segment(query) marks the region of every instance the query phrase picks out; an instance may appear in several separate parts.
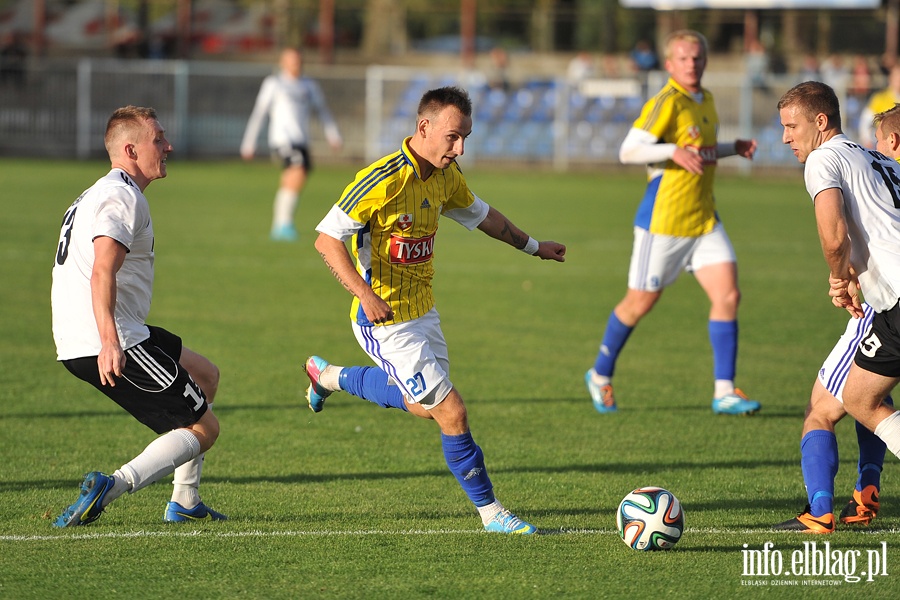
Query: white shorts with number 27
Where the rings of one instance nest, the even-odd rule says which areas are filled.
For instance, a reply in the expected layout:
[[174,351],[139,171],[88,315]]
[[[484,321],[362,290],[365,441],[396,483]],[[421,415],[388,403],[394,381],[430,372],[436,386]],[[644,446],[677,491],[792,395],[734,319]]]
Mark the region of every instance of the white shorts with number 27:
[[353,331],[361,347],[404,393],[407,401],[420,404],[427,409],[433,408],[449,394],[453,386],[449,379],[449,358],[447,345],[440,326],[440,317],[433,307],[427,314],[415,320],[381,326],[363,326],[353,323]]

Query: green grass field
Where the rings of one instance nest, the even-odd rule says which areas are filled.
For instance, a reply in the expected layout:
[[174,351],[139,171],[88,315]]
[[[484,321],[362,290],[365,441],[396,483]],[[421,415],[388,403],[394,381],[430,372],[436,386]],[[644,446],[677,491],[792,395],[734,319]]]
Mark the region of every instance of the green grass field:
[[[108,164],[4,159],[0,173],[0,308],[0,598],[317,598],[618,598],[664,594],[667,598],[806,597],[811,587],[844,598],[888,597],[900,590],[900,512],[897,459],[887,455],[881,514],[870,530],[840,530],[826,539],[771,532],[769,527],[803,509],[805,493],[798,463],[802,416],[815,373],[846,322],[845,314],[831,306],[811,206],[799,173],[775,179],[720,174],[716,190],[721,214],[738,253],[743,294],[738,384],[764,405],[760,414],[749,418],[714,416],[710,409],[712,382],[705,296],[689,275],[681,278],[635,332],[617,367],[618,414],[600,416],[591,406],[581,379],[591,365],[609,312],[624,291],[631,241],[631,219],[644,182],[639,172],[570,174],[470,169],[472,188],[534,237],[567,243],[566,263],[544,263],[445,220],[436,243],[436,295],[452,357],[454,381],[465,400],[500,501],[548,534],[523,538],[489,535],[446,468],[435,424],[342,395],[333,396],[320,415],[306,409],[302,360],[315,352],[338,364],[366,364],[349,328],[349,297],[314,252],[314,227],[353,176],[350,169],[320,168],[311,178],[299,214],[300,243],[276,245],[267,238],[277,168],[269,164],[169,162],[169,177],[148,188],[156,231],[157,275],[151,321],[181,334],[187,345],[211,358],[223,371],[216,407],[223,431],[204,468],[203,499],[231,518],[223,523],[171,527],[160,520],[171,489],[167,480],[119,500],[94,525],[70,530],[54,530],[49,521],[74,499],[83,472],[115,469],[141,451],[154,435],[55,362],[49,311],[50,272],[62,214],[74,198],[106,171]],[[675,550],[642,554],[626,548],[615,533],[615,508],[627,491],[646,484],[667,487],[682,500],[687,531]],[[859,555],[856,573],[866,570],[867,552],[887,546],[887,574],[853,584],[840,577],[742,577],[744,553],[771,541],[785,562],[808,541],[847,557]],[[856,443],[852,420],[838,427],[841,458],[835,505],[846,502],[856,477]]]

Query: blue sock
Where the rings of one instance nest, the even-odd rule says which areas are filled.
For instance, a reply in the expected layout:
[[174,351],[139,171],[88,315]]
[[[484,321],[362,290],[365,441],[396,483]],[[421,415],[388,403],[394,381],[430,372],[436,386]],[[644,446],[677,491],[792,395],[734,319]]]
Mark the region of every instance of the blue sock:
[[[885,443],[873,433],[857,422],[856,427],[859,449],[859,459],[858,468],[859,476],[856,485],[856,490],[860,491],[869,485],[873,485],[880,490],[880,480],[886,449]],[[889,395],[886,402],[893,407],[892,399]]]
[[610,378],[613,374],[617,358],[628,339],[634,328],[623,324],[617,317],[613,311],[608,320],[607,325],[599,352],[596,359],[594,369],[596,373]]
[[390,385],[388,375],[383,370],[373,367],[357,367],[346,367],[341,370],[339,377],[339,382],[341,389],[385,408],[396,408],[407,411],[402,393],[396,385]]
[[738,342],[738,326],[737,321],[718,321],[710,320],[708,327],[713,354],[714,379],[734,381],[736,372],[736,362]]
[[471,501],[478,507],[485,506],[492,503],[495,499],[492,489],[492,484],[488,476],[484,463],[482,450],[476,445],[470,432],[459,435],[451,435],[441,434],[442,447],[446,462],[448,466]]
[[811,514],[817,518],[833,512],[834,480],[838,470],[838,448],[835,434],[829,431],[821,430],[814,430],[807,433],[801,441],[801,467],[807,491]]

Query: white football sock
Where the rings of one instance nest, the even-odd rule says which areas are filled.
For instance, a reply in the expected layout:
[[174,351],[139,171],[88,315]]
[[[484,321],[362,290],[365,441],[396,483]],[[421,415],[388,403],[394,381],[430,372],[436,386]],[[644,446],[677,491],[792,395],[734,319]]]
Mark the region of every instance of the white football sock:
[[[179,466],[174,470],[172,502],[176,502],[186,509],[191,509],[198,505],[201,501],[198,490],[202,473],[203,464],[205,457],[205,452]],[[213,402],[208,403],[208,410],[212,412],[213,406]]]
[[105,494],[101,504],[101,508],[104,508],[127,491],[129,490],[130,485],[121,470],[118,470],[110,476],[114,479],[114,486]]
[[476,507],[481,517],[482,521],[485,526],[489,523],[494,516],[504,509],[503,505],[498,501],[496,500],[490,504],[480,507]]
[[192,509],[201,502],[198,490],[201,476],[205,453],[177,467],[174,472],[173,483],[173,493],[170,501],[176,502],[186,509]]
[[874,432],[886,445],[889,451],[900,459],[900,411],[895,411],[892,415],[882,420],[876,427]]
[[343,368],[335,365],[329,365],[320,373],[319,383],[321,386],[330,391],[340,391],[339,377]]
[[611,383],[611,378],[607,376],[600,375],[593,369],[591,369],[591,374],[590,374],[592,382],[598,386],[602,387]]
[[298,202],[298,193],[285,188],[280,188],[276,193],[273,212],[273,229],[283,226],[289,226],[293,225],[296,209]]
[[143,452],[128,463],[122,466],[120,471],[130,485],[129,492],[133,493],[171,473],[179,466],[197,457],[200,453],[200,444],[197,438],[189,431],[185,429],[176,429],[160,436],[148,445]]
[[727,395],[734,394],[735,392],[735,386],[733,380],[715,380],[714,393],[714,398],[721,398]]

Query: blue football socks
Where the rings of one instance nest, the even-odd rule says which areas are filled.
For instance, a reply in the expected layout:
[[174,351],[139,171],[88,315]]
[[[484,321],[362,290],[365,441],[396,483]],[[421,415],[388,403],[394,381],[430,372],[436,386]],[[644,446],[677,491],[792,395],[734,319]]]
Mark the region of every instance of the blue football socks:
[[628,339],[634,328],[626,325],[621,322],[613,311],[610,315],[599,352],[596,359],[594,369],[597,374],[607,377],[612,377],[614,370],[617,358]]
[[[872,432],[856,421],[856,430],[859,448],[859,460],[858,467],[859,475],[856,485],[856,490],[861,491],[867,486],[873,485],[880,490],[880,480],[886,449],[885,443]],[[893,407],[893,399],[889,395],[885,402]]]
[[369,401],[385,408],[396,408],[407,411],[402,392],[396,385],[390,385],[388,375],[383,370],[373,367],[353,367],[344,367],[339,374],[339,384],[342,390]]
[[718,321],[710,320],[708,326],[709,334],[713,355],[714,380],[734,381],[736,372],[736,362],[738,343],[738,326],[737,321]]
[[804,481],[806,485],[811,514],[816,518],[833,512],[834,480],[838,470],[838,447],[834,432],[822,430],[814,430],[807,433],[801,441],[801,465]]
[[447,465],[456,478],[470,500],[478,507],[487,505],[495,501],[492,485],[485,467],[481,448],[476,445],[470,432],[459,435],[451,435],[441,434],[442,447]]

